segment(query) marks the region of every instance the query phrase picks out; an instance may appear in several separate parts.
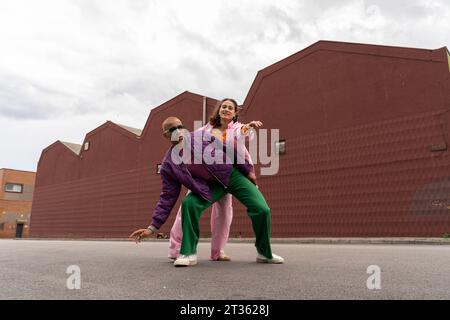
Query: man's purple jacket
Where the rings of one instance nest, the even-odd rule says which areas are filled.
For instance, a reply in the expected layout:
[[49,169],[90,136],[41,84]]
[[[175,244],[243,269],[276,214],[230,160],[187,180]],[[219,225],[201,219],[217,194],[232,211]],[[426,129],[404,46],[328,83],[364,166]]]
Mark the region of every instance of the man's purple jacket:
[[[192,176],[184,163],[178,164],[174,163],[172,157],[172,149],[176,146],[172,146],[167,152],[163,160],[160,171],[162,182],[162,191],[158,202],[153,213],[151,225],[158,229],[164,224],[177,201],[181,190],[181,186],[183,185],[194,193],[200,196],[206,200],[212,202],[212,196],[211,183],[203,179]],[[232,170],[234,165],[244,176],[248,176],[249,172],[253,170],[253,166],[247,160],[240,156],[238,152],[234,151],[234,160],[232,163],[221,141],[206,131],[197,131],[185,136],[185,141],[189,140],[188,145],[193,155],[195,150],[201,150],[201,155],[209,145],[208,153],[213,157],[223,159],[222,163],[216,163],[208,164],[202,161],[202,164],[223,187],[227,188]],[[199,135],[203,135],[203,138],[198,139]],[[242,161],[236,161],[239,156]]]

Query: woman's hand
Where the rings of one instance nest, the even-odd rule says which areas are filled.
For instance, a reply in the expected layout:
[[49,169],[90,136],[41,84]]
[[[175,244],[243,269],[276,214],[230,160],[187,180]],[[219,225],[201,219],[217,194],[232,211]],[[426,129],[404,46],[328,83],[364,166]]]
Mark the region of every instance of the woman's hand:
[[149,229],[148,228],[146,229],[139,229],[133,232],[129,237],[130,240],[133,240],[137,243],[141,242],[141,239],[149,236],[154,233]]
[[260,127],[264,124],[260,121],[252,121],[242,126],[241,129],[242,134],[246,134],[250,128],[254,128],[255,129]]
[[257,185],[256,176],[254,172],[252,171],[250,171],[247,177],[253,184]]
[[256,128],[255,129],[260,127],[264,125],[263,124],[261,121],[252,121],[246,125],[252,128]]

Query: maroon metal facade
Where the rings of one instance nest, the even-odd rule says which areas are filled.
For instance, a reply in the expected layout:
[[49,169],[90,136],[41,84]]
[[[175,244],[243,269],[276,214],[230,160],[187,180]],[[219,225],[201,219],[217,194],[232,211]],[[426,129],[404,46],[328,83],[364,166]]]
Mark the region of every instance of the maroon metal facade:
[[[319,41],[311,46],[259,72],[245,100],[241,117],[244,121],[262,120],[265,128],[280,129],[280,138],[286,140],[286,153],[280,156],[280,167],[277,176],[258,176],[260,186],[272,210],[272,237],[351,236],[439,236],[450,231],[450,160],[447,148],[450,137],[450,68],[447,48],[429,50]],[[151,213],[160,193],[161,182],[155,171],[168,145],[161,136],[160,124],[167,116],[176,115],[189,125],[202,118],[202,96],[186,92],[152,110],[141,136],[136,135],[110,122],[87,134],[85,141],[90,141],[90,149],[79,156],[58,141],[43,151],[38,166],[31,221],[31,237],[126,237],[134,228],[148,225]],[[235,210],[231,236],[252,236],[251,226],[242,206],[234,200]],[[209,235],[209,220],[205,214],[200,225],[203,235]],[[218,101],[208,97],[208,114]],[[175,211],[161,231],[168,233]]]
[[[89,141],[89,151],[82,150],[78,156],[59,140],[42,151],[38,166],[32,210],[31,227],[31,237],[61,237],[74,238],[91,237],[95,238],[112,237],[127,237],[135,228],[150,225],[152,212],[161,192],[161,178],[156,172],[156,167],[161,161],[169,146],[168,142],[161,136],[161,122],[169,116],[175,115],[182,119],[188,128],[192,131],[194,120],[202,120],[203,108],[203,97],[189,92],[185,92],[151,111],[141,135],[137,135],[109,121],[87,134],[82,145]],[[211,113],[217,103],[215,99],[207,98],[207,114]],[[168,233],[175,217],[173,213],[161,231]]]

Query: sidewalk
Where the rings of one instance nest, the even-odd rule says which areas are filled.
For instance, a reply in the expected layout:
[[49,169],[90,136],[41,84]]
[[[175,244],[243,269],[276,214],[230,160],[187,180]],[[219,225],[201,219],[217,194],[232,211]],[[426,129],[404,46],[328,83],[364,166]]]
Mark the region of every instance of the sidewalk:
[[[438,238],[415,238],[411,237],[391,238],[358,238],[353,238],[272,238],[270,242],[275,243],[303,244],[421,244],[444,245],[450,245],[450,239]],[[230,239],[229,242],[253,242],[255,239]]]
[[[370,238],[327,238],[271,238],[271,243],[278,244],[385,244],[398,244],[402,245],[407,244],[444,245],[450,245],[450,239],[440,238],[425,238],[403,237]],[[44,238],[22,238],[17,240],[47,240],[70,241],[132,241],[125,238]],[[228,242],[231,243],[253,243],[255,238],[230,238]],[[160,239],[150,238],[142,241],[155,242],[168,242],[168,239]],[[210,242],[211,238],[201,238],[198,242]]]

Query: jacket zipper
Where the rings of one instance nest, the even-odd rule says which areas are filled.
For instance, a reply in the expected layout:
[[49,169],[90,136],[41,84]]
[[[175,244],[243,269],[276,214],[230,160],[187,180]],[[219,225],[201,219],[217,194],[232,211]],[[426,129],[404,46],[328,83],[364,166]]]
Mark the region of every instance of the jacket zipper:
[[223,184],[220,180],[221,179],[218,179],[216,175],[215,176],[213,172],[212,174],[212,171],[204,164],[202,164],[210,173],[225,189],[229,188]]
[[[188,174],[191,178],[193,180],[194,180],[191,174],[187,168],[186,168],[184,163],[182,163],[183,167]],[[201,197],[207,201],[212,203],[213,202],[202,195],[200,195]]]
[[[215,179],[226,189],[229,188],[224,184],[223,184],[211,170],[202,162],[202,164]],[[190,170],[185,169],[188,171]]]

